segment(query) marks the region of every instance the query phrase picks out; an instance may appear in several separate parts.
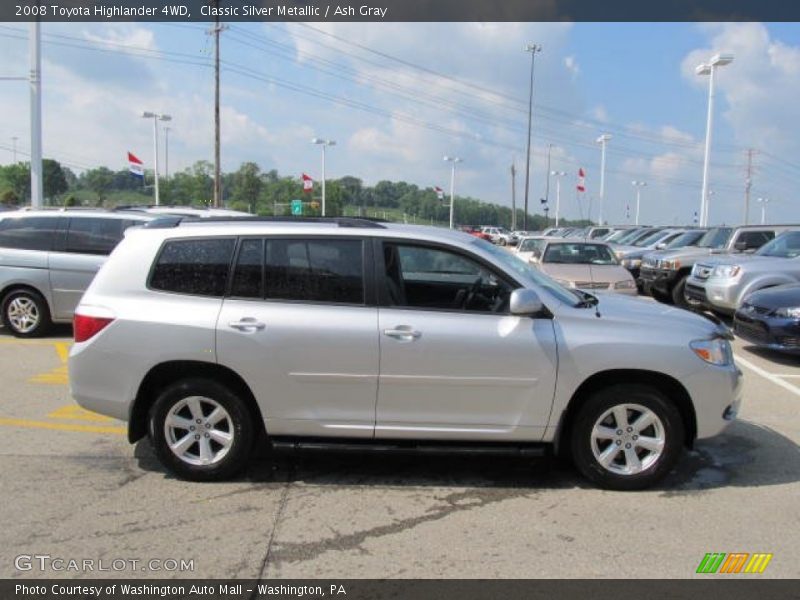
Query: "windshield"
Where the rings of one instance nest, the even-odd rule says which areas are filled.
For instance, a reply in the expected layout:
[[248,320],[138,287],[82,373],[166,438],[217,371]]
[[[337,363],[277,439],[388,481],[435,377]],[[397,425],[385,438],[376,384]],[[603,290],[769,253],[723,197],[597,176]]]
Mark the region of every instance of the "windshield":
[[666,246],[667,249],[679,248],[696,245],[705,233],[702,231],[689,231],[680,235],[671,241]]
[[609,233],[601,239],[606,242],[616,242],[627,233],[631,230],[617,230]]
[[475,239],[472,243],[493,256],[507,271],[517,274],[532,280],[539,286],[544,288],[559,300],[570,306],[575,307],[586,299],[565,288],[549,277],[531,265],[516,258],[507,251],[484,240]]
[[536,250],[541,248],[544,243],[544,240],[527,238],[521,241],[518,248],[519,252],[532,252]]
[[671,233],[663,231],[656,231],[637,240],[633,245],[639,247],[643,247],[651,244],[656,243]]
[[800,255],[800,231],[792,231],[780,235],[760,248],[755,254],[761,256],[787,258],[795,258]]
[[614,240],[617,244],[624,245],[630,241],[635,239],[639,237],[646,230],[638,229],[633,229],[628,231],[615,240]]
[[696,246],[703,248],[721,249],[725,247],[733,232],[733,228],[723,227],[710,229],[701,239]]
[[608,247],[603,244],[582,243],[552,243],[547,246],[542,262],[547,263],[568,264],[616,265],[618,263],[615,257]]

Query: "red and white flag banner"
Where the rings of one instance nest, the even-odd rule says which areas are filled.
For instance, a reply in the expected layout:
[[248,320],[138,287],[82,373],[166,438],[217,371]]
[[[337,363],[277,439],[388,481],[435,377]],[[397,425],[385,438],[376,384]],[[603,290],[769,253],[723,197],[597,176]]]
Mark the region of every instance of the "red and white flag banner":
[[435,185],[434,190],[436,193],[439,200],[442,200],[444,197],[444,190],[441,188]]
[[304,192],[309,193],[313,191],[313,178],[304,173],[302,174],[303,190]]
[[576,187],[577,191],[582,193],[586,191],[585,184],[585,172],[583,168],[579,168],[577,185]]

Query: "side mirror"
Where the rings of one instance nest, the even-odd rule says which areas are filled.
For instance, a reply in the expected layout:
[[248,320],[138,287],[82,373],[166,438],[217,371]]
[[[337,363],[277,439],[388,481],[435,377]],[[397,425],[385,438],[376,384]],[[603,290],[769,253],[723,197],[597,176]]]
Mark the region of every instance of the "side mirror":
[[743,252],[747,250],[748,246],[746,242],[744,241],[737,241],[734,245],[734,249],[739,252]]
[[667,246],[667,244],[662,242],[663,243],[658,243],[655,248],[657,250],[662,250],[666,248]]
[[523,316],[533,315],[542,311],[544,307],[537,293],[533,289],[522,288],[513,291],[510,298],[510,311],[512,315]]

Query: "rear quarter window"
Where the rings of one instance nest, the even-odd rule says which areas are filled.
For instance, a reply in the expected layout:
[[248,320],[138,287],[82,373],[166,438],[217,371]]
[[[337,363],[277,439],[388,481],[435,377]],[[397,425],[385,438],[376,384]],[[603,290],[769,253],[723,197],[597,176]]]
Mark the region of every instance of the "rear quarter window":
[[225,293],[230,265],[235,243],[235,239],[206,239],[202,240],[175,240],[166,242],[160,252],[153,269],[150,280],[150,289],[176,293],[216,297],[222,297]]

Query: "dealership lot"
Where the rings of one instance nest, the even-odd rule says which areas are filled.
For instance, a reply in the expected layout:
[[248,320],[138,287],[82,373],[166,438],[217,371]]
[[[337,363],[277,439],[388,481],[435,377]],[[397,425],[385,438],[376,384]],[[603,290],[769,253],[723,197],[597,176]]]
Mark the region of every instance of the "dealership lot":
[[[774,555],[762,577],[798,577],[800,475],[800,360],[757,351],[736,340],[736,360],[745,373],[745,406],[740,420],[719,438],[699,443],[662,485],[648,492],[622,493],[593,489],[569,467],[552,460],[345,456],[259,457],[239,480],[216,485],[180,482],[164,473],[145,440],[132,447],[126,441],[124,424],[80,409],[68,396],[66,362],[71,333],[66,327],[47,339],[17,340],[0,329],[0,432],[3,436],[2,461],[4,543],[0,547],[0,576],[5,577],[298,577],[691,577],[706,552],[766,552]],[[18,555],[49,555],[48,566],[90,561],[94,570],[64,571],[14,568]],[[192,562],[193,570],[172,570],[182,562]]]

